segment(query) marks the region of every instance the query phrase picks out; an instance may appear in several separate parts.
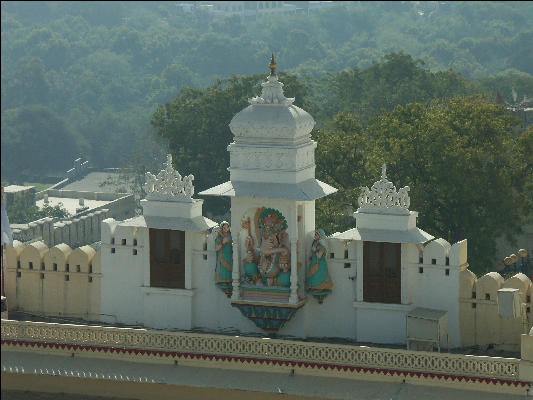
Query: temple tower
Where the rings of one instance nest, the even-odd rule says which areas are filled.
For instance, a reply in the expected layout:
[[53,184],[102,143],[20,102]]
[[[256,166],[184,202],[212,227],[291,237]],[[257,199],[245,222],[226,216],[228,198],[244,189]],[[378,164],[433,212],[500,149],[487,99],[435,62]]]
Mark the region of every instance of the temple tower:
[[[306,261],[315,228],[315,200],[338,190],[316,179],[314,154],[316,146],[310,135],[315,123],[310,114],[293,104],[295,99],[284,97],[283,86],[275,73],[276,65],[272,54],[267,82],[262,83],[262,94],[249,100],[250,105],[235,115],[229,125],[235,140],[227,147],[230,154],[230,180],[200,193],[202,195],[231,196],[231,225],[233,240],[233,284],[232,301],[246,300],[248,294],[241,286],[247,254],[251,247],[249,237],[253,237],[254,257],[261,257],[261,248],[264,243],[262,235],[272,222],[286,221],[286,230],[279,227],[276,246],[286,246],[290,254],[290,289],[286,303],[294,305],[306,298],[303,290]],[[278,298],[282,303],[285,299],[281,294]],[[260,267],[262,261],[256,260]]]

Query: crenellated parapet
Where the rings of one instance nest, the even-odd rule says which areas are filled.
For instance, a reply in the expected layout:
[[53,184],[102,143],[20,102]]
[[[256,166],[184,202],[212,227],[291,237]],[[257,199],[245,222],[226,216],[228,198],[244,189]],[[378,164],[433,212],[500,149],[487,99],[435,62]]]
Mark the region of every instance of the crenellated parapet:
[[24,243],[37,240],[40,240],[50,247],[61,243],[65,243],[72,247],[77,247],[92,243],[99,241],[101,232],[100,227],[101,222],[108,217],[109,210],[105,209],[101,209],[76,218],[57,221],[50,217],[43,218],[32,222],[20,228],[13,229],[13,239]]
[[[527,333],[533,326],[533,319],[531,315],[531,300],[533,288],[530,278],[523,274],[519,273],[505,280],[498,272],[489,272],[479,278],[466,268],[460,275],[460,291],[459,295],[460,309],[461,334],[464,345],[469,346],[475,345],[484,347],[491,346],[503,350],[518,351],[520,347],[520,334]],[[518,300],[520,304],[520,311],[516,318],[504,318],[500,315],[498,290],[511,288],[518,290]]]
[[37,241],[25,244],[15,240],[12,246],[6,244],[6,278],[5,287],[10,309],[14,311],[18,310],[32,314],[48,316],[63,316],[88,320],[99,320],[100,307],[101,262],[100,257],[100,251],[90,246],[86,245],[72,249],[67,243],[60,243],[49,248],[43,241]]

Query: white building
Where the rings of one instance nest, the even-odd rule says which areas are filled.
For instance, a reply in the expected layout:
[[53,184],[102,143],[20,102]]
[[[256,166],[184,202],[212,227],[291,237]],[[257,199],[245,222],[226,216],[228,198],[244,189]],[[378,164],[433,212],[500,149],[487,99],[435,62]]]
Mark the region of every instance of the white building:
[[205,191],[201,195],[231,197],[231,235],[225,228],[202,216],[202,200],[193,199],[192,175],[183,178],[173,169],[170,156],[165,169],[156,176],[147,173],[147,197],[143,202],[144,215],[120,222],[110,218],[102,222],[102,312],[104,321],[157,328],[227,330],[249,333],[273,332],[294,337],[334,337],[366,342],[404,344],[408,338],[440,345],[460,346],[459,307],[459,275],[466,267],[466,240],[453,245],[433,237],[416,226],[417,213],[409,210],[409,187],[398,189],[387,179],[384,165],[380,180],[360,195],[355,228],[323,238],[315,229],[315,200],[333,193],[336,189],[316,179],[314,156],[316,144],[309,136],[315,122],[308,113],[292,104],[294,100],[285,97],[272,60],[271,71],[260,96],[250,99],[250,105],[235,116],[229,125],[235,140],[227,147],[230,154],[230,180]]

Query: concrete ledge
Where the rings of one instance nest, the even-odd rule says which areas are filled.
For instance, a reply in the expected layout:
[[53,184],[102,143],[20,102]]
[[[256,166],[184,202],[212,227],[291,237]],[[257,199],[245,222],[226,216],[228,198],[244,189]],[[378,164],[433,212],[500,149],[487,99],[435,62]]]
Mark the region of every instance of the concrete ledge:
[[[522,398],[529,388],[521,386],[452,381],[430,378],[407,376],[403,377],[385,374],[357,374],[347,371],[331,376],[331,370],[311,370],[309,375],[300,369],[283,368],[273,365],[248,364],[244,366],[240,363],[220,360],[216,361],[202,360],[187,363],[170,360],[158,363],[129,359],[108,359],[104,362],[92,355],[85,357],[76,353],[73,358],[67,354],[45,354],[41,348],[38,352],[15,352],[2,350],[2,390],[29,390],[53,393],[63,392],[67,393],[141,399],[168,399],[172,398],[201,399],[309,399],[313,398],[328,399],[350,398],[359,399],[378,399],[415,400],[419,399],[454,400],[461,398],[481,398],[488,400]],[[475,396],[475,390],[484,392]]]

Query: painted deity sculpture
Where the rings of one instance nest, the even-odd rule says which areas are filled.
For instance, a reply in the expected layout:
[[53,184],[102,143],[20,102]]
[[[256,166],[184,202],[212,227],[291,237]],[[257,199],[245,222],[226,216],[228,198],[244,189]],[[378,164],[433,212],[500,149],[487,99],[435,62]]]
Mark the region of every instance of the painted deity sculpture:
[[250,219],[249,217],[242,222],[242,227],[247,230],[248,235],[245,240],[246,256],[244,260],[243,260],[245,280],[250,283],[255,284],[261,279],[261,275],[259,273],[258,266],[256,260],[255,253],[254,240],[252,236]]
[[219,231],[215,239],[215,248],[217,256],[216,258],[215,279],[216,285],[224,291],[230,297],[232,290],[232,266],[233,260],[232,237],[229,223],[223,220]]
[[330,294],[333,286],[329,273],[326,260],[327,252],[325,245],[325,232],[321,229],[317,229],[314,234],[314,239],[312,245],[312,255],[310,258],[310,262],[306,280],[307,292],[316,298],[320,304],[321,304],[326,296]]
[[[256,282],[257,285],[274,286],[290,286],[290,272],[288,283],[286,274],[290,268],[290,245],[287,232],[287,224],[284,216],[277,210],[268,208],[258,210],[256,236],[260,238],[259,253],[259,261],[258,268],[261,279]],[[279,276],[282,272],[282,282],[279,282]]]

